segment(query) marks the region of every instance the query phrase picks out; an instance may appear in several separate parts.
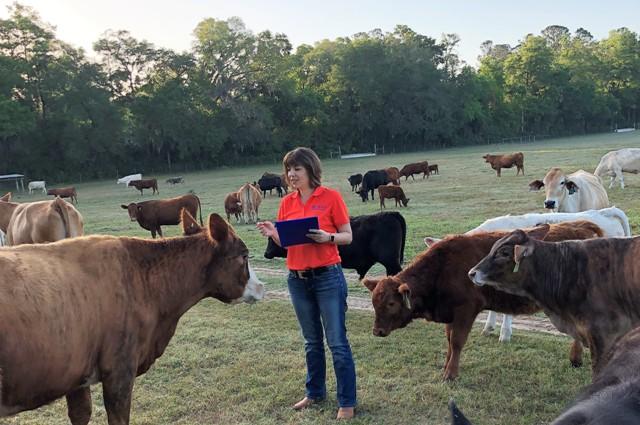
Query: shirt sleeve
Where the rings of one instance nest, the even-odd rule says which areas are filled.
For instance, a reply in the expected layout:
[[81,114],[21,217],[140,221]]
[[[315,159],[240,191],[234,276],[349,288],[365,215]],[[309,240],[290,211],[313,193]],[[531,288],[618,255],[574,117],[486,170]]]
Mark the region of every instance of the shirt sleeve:
[[345,224],[350,223],[349,214],[345,203],[340,193],[336,191],[336,198],[333,204],[332,217],[334,224],[337,228]]

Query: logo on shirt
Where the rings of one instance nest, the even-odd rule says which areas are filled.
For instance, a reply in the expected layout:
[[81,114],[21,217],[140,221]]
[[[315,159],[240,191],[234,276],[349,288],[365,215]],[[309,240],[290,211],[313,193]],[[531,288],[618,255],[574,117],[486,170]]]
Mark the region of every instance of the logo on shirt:
[[311,210],[318,211],[324,211],[328,208],[327,207],[326,205],[312,205],[311,208]]

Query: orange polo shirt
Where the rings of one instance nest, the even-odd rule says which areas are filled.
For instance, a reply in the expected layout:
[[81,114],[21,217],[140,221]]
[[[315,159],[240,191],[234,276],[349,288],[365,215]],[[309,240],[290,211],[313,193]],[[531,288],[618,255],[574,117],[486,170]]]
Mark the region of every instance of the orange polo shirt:
[[[291,193],[283,198],[278,213],[278,220],[288,220],[314,216],[318,217],[319,228],[330,233],[336,233],[339,227],[350,222],[347,208],[340,193],[336,190],[330,189],[323,186],[318,186],[304,205],[297,190]],[[337,247],[334,243],[329,242],[325,243],[310,243],[288,247],[287,266],[290,270],[301,270],[337,264],[341,261]]]

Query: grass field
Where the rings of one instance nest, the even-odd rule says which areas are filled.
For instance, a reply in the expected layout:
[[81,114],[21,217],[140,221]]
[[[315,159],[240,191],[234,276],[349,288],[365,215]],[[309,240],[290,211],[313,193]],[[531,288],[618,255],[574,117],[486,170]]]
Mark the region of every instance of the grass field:
[[[355,424],[447,424],[446,401],[452,396],[475,424],[542,424],[552,420],[590,379],[589,366],[576,371],[568,366],[568,338],[516,331],[511,344],[500,345],[495,338],[480,337],[475,329],[462,355],[460,380],[451,384],[439,382],[446,349],[442,325],[418,322],[383,339],[371,336],[372,312],[349,311],[347,324],[358,368],[359,408]],[[304,377],[303,347],[290,304],[279,300],[248,306],[229,307],[208,299],[191,310],[184,318],[164,356],[136,382],[132,412],[132,424],[236,424],[312,424],[332,422],[335,412],[335,385],[331,368],[329,398],[325,404],[304,413],[293,413],[289,406],[303,395]],[[640,132],[548,140],[531,144],[491,145],[348,160],[323,161],[325,185],[341,190],[352,216],[380,211],[378,201],[365,203],[352,193],[346,178],[354,173],[426,159],[439,165],[441,175],[401,183],[410,201],[408,208],[401,209],[409,227],[404,260],[410,260],[423,249],[422,237],[464,232],[492,216],[540,211],[544,194],[528,192],[528,181],[543,177],[550,166],[559,166],[569,172],[582,168],[592,172],[603,154],[611,150],[640,145]],[[130,220],[120,204],[156,198],[115,184],[115,176],[112,180],[77,184],[80,211],[85,218],[85,233],[151,236]],[[223,214],[223,196],[247,181],[257,180],[264,171],[279,172],[281,167],[272,164],[185,174],[185,185],[165,186],[166,175],[159,175],[161,198],[175,196],[192,190],[202,199],[204,217],[213,211]],[[640,225],[640,176],[625,175],[626,189],[608,189],[610,203],[626,211],[635,235]],[[58,402],[51,406],[1,421],[0,424],[48,424],[67,423],[64,403]],[[525,177],[515,177],[515,169],[503,170],[501,179],[481,158],[482,154],[521,151],[525,153]],[[283,270],[282,260],[265,261],[262,255],[266,243],[252,225],[235,225],[236,230],[251,249],[252,264]],[[260,209],[260,219],[274,219],[280,200],[275,196],[267,196]],[[107,423],[98,386],[94,386],[94,423]],[[283,288],[284,279],[264,276],[269,288]],[[40,195],[13,194],[18,202],[45,199]],[[351,281],[349,293],[364,296],[369,292]],[[164,227],[166,236],[178,235],[178,227]],[[383,269],[377,265],[369,274],[382,274]]]

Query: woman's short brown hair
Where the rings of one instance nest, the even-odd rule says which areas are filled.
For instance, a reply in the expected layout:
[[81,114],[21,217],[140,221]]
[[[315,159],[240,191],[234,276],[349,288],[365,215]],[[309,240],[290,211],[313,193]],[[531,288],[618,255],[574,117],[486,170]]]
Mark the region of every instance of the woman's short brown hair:
[[320,159],[312,149],[304,147],[298,147],[287,153],[283,159],[283,167],[286,178],[288,179],[287,170],[292,167],[299,166],[303,166],[306,170],[309,177],[309,184],[311,188],[315,188],[321,185],[321,180],[322,172]]

